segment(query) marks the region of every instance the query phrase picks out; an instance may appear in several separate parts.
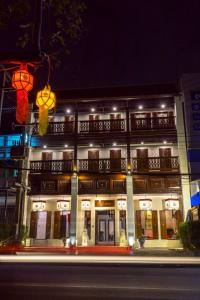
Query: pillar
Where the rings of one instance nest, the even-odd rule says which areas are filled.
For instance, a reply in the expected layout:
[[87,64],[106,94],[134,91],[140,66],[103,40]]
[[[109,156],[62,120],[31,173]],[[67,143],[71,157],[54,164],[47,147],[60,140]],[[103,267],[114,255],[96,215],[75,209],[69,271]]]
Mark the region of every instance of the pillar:
[[76,241],[77,225],[77,213],[78,195],[78,179],[77,174],[73,174],[72,178],[71,179],[71,208],[70,225],[70,243],[72,246],[76,245]]
[[184,118],[183,105],[183,101],[181,96],[176,96],[175,99],[176,119],[177,135],[178,145],[179,157],[180,169],[180,173],[185,175],[181,175],[182,194],[183,204],[183,211],[184,219],[186,218],[188,210],[191,208],[191,201],[190,186],[190,182],[188,172],[188,168],[187,151],[186,144],[185,129]]
[[133,196],[133,182],[132,175],[127,175],[126,180],[127,201],[127,237],[129,246],[133,246],[135,239],[135,226],[134,213]]

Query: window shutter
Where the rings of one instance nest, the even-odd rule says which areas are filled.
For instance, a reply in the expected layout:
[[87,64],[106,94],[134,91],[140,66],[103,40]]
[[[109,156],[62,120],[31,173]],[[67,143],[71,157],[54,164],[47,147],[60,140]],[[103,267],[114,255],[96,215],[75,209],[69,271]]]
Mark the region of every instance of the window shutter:
[[37,230],[37,212],[33,211],[31,213],[30,228],[30,232],[29,237],[32,238],[36,238]]
[[152,211],[152,221],[153,235],[153,239],[158,239],[158,222],[157,211]]

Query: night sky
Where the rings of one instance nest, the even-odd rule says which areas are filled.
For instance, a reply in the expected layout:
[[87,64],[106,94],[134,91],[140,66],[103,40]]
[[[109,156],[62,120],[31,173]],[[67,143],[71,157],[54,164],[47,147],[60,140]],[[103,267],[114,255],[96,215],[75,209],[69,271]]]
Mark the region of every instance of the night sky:
[[87,8],[83,18],[84,28],[83,34],[80,42],[74,44],[71,50],[71,55],[64,57],[62,65],[53,73],[52,84],[55,89],[81,88],[126,85],[145,84],[174,81],[180,77],[182,73],[200,72],[200,0],[137,0],[85,0]]
[[64,60],[61,73],[66,75],[62,78],[56,73],[54,81],[57,87],[62,88],[78,88],[83,87],[144,84],[172,81],[176,80],[185,72],[200,72],[200,0],[181,1],[173,0],[169,1],[161,0],[140,0],[136,1],[132,0],[89,0],[87,3],[88,9],[85,15],[84,21],[85,25],[85,32],[80,43],[75,46],[72,50],[72,54]]

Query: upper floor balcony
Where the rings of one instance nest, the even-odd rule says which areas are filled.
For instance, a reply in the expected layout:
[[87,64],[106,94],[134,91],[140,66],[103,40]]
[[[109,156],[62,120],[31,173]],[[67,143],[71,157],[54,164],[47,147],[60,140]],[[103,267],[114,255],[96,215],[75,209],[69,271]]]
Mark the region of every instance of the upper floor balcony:
[[[70,121],[56,122],[50,122],[48,127],[47,134],[60,134],[73,135],[75,132],[75,128],[77,128],[77,133],[81,135],[86,135],[100,133],[120,133],[127,132],[128,125],[126,118],[117,117],[118,118],[113,118],[82,120],[78,121],[76,126],[74,119],[75,118],[71,118]],[[128,122],[130,131],[134,133],[140,133],[150,131],[158,131],[176,130],[175,117],[169,114],[153,114],[147,113],[143,114],[139,114],[131,114]],[[32,134],[36,136],[39,132],[38,128],[38,124],[33,125]]]
[[155,157],[137,158],[133,158],[132,161],[132,168],[133,172],[141,173],[156,172],[178,172],[179,170],[179,160],[177,156],[174,157],[172,156],[168,157]]
[[[179,162],[178,157],[149,157],[147,158],[132,158],[132,169],[133,173],[170,172],[179,172]],[[127,158],[103,158],[101,159],[79,159],[77,164],[77,168],[78,172],[93,173],[107,173],[111,172],[116,173],[122,173],[127,171]],[[73,160],[42,160],[38,161],[30,161],[30,173],[40,174],[43,173],[57,174],[58,173],[64,174],[73,172],[73,167],[74,163]]]
[[175,117],[173,116],[166,116],[164,117],[154,117],[136,118],[132,117],[131,120],[131,131],[135,131],[158,130],[172,130],[176,129],[175,121]]

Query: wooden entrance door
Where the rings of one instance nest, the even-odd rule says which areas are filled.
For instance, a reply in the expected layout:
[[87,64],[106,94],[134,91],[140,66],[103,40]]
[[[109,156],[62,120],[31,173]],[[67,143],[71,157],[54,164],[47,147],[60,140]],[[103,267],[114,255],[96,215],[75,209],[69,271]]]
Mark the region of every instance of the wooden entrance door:
[[73,132],[74,117],[75,116],[69,115],[68,115],[66,116],[65,117],[64,132]]
[[117,150],[110,150],[110,171],[121,171],[121,150],[119,149]]
[[53,170],[52,169],[52,164],[51,160],[52,162],[53,153],[51,152],[42,152],[42,170],[49,171]]
[[111,122],[110,126],[110,130],[113,131],[121,131],[121,120],[120,122],[121,118],[121,114],[110,114],[110,121],[111,119],[110,124]]
[[98,172],[99,168],[99,150],[89,150],[88,153],[88,171],[97,172]]
[[160,166],[161,170],[170,170],[172,169],[171,160],[171,148],[160,148],[159,150],[160,162]]
[[69,150],[71,151],[64,151],[63,154],[63,171],[72,171],[73,155],[73,151]]
[[99,118],[99,115],[96,115],[92,114],[94,115],[89,115],[89,131],[94,132],[98,132],[99,130],[99,120],[98,122]]
[[138,172],[143,172],[148,171],[149,167],[148,162],[148,149],[146,148],[144,149],[137,149],[137,168]]

